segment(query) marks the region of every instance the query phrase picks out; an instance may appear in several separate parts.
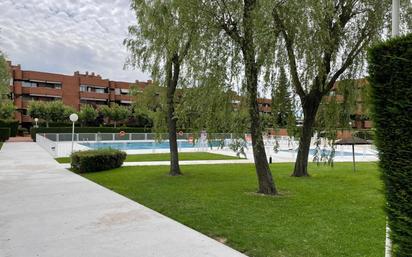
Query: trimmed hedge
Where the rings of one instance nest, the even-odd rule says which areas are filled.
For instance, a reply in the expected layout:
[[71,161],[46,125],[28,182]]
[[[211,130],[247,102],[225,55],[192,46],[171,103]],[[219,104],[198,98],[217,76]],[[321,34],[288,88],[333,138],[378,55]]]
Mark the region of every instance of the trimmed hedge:
[[76,152],[71,155],[71,168],[75,171],[80,173],[106,170],[121,167],[126,157],[126,153],[125,152],[113,149],[101,149],[97,150],[93,150],[83,151]]
[[380,167],[385,186],[387,205],[388,224],[391,230],[391,236],[393,244],[393,257],[400,257],[411,256],[412,250],[412,33],[402,37],[398,37],[379,44],[370,49],[368,54],[370,82],[372,90],[373,120],[376,127],[376,142],[380,159]]
[[18,129],[19,123],[19,121],[11,120],[0,120],[0,127],[6,127],[10,128],[10,137],[13,137],[17,136]]
[[[152,129],[148,128],[144,128],[124,127],[116,127],[118,128],[110,127],[76,127],[75,129],[75,133],[118,133],[121,131],[123,131],[127,133],[150,133]],[[37,128],[32,127],[30,131],[31,135],[31,139],[32,138],[34,142],[36,133],[71,133],[72,131],[72,127],[51,127],[47,128],[43,127]]]
[[3,142],[9,139],[10,135],[10,128],[4,128],[0,127],[0,142]]

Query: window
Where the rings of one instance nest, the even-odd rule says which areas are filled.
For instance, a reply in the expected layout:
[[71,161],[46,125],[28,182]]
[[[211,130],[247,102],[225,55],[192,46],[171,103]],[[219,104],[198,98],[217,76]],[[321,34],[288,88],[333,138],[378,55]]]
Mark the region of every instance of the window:
[[97,93],[105,93],[105,89],[103,88],[96,88],[95,91]]
[[89,92],[102,93],[106,93],[107,91],[107,89],[105,88],[97,87],[89,85],[80,85],[80,92]]
[[37,87],[37,83],[33,83],[29,81],[23,81],[22,83],[22,87],[26,87],[28,88],[33,87]]

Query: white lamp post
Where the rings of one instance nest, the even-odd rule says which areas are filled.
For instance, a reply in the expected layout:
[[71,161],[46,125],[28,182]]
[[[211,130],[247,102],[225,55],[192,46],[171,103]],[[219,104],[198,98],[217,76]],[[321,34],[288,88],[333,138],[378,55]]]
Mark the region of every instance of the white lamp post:
[[69,116],[70,120],[71,122],[72,120],[72,142],[71,153],[73,153],[74,145],[74,133],[75,123],[78,119],[78,115],[75,113],[74,113]]
[[400,15],[400,0],[392,0],[392,37],[398,36],[399,34]]
[[34,119],[35,123],[35,128],[38,128],[38,120],[40,119],[36,118]]

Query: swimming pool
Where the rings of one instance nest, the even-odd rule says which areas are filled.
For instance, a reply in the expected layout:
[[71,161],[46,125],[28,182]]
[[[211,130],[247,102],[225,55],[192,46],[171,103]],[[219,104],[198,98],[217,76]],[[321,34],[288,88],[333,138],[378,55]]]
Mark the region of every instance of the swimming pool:
[[[121,150],[141,150],[164,149],[169,149],[169,142],[167,141],[156,142],[156,141],[136,141],[132,142],[110,142],[82,143],[80,144],[89,148],[96,149],[109,148]],[[179,140],[178,145],[179,148],[187,149],[200,148],[206,148],[210,146],[207,144],[202,144],[202,145],[190,143],[189,141]],[[336,150],[335,156],[352,156],[352,151],[340,151]],[[374,156],[375,154],[369,152],[359,151],[355,152],[355,156]],[[283,149],[278,152],[289,153],[293,153],[298,154],[292,150],[287,150]],[[212,144],[213,147],[217,147],[220,145],[220,141],[213,141]],[[310,149],[309,157],[314,155],[315,149]],[[329,152],[327,149],[327,155]],[[248,147],[251,149],[251,146]]]
[[[136,150],[165,149],[169,149],[169,142],[167,141],[158,142],[154,141],[151,142],[144,141],[140,142],[115,142],[117,143],[109,142],[87,143],[81,143],[81,145],[91,148],[96,149],[107,148],[111,148],[121,150]],[[210,147],[207,144],[199,145],[191,143],[188,141],[182,141],[178,140],[178,148],[189,148],[206,147]],[[212,142],[212,146],[215,147],[219,146],[219,142]]]

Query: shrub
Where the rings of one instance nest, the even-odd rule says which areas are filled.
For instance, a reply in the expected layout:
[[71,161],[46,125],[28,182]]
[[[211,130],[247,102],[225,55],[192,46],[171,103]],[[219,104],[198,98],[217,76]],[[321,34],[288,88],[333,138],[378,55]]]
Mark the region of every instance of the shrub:
[[3,142],[9,139],[10,135],[10,128],[1,128],[0,126],[0,142]]
[[125,152],[113,149],[101,149],[97,150],[93,150],[83,151],[76,152],[71,155],[71,166],[73,170],[80,173],[106,170],[121,167],[126,157],[126,153]]
[[[152,129],[146,128],[140,128],[120,127],[116,128],[110,127],[78,127],[80,128],[75,128],[75,133],[119,133],[120,131],[124,131],[127,133],[150,133]],[[36,128],[32,127],[30,131],[32,139],[35,141],[35,137],[36,133],[71,133],[73,128],[69,127],[54,127],[44,128],[46,127]]]
[[355,131],[353,134],[353,136],[367,140],[374,140],[374,131],[372,130],[362,130],[358,131]]
[[19,123],[19,121],[11,120],[0,120],[0,127],[9,128],[10,128],[10,137],[15,137],[17,134]]
[[375,46],[368,52],[370,81],[372,93],[372,105],[373,120],[376,127],[376,144],[379,151],[380,167],[385,186],[387,205],[388,224],[391,230],[391,236],[393,244],[393,256],[398,257],[411,256],[412,250],[412,138],[412,40],[412,34],[392,39]]

